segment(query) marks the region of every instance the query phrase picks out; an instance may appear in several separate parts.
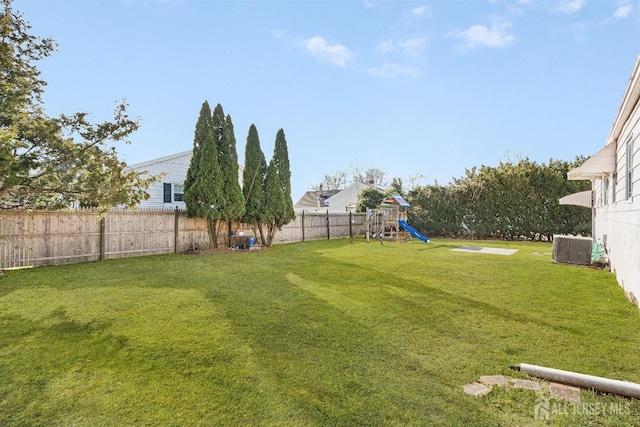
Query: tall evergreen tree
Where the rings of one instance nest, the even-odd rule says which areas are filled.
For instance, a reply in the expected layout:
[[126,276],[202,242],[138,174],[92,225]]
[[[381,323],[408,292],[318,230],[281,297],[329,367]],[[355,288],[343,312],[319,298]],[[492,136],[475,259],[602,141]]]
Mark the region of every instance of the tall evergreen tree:
[[218,103],[213,111],[211,120],[213,137],[217,153],[217,160],[221,175],[221,182],[222,192],[216,207],[217,211],[217,217],[215,233],[216,237],[219,235],[225,222],[225,211],[227,207],[226,172],[222,166],[228,163],[229,152],[226,141],[226,122],[223,107]]
[[264,187],[264,182],[267,170],[266,160],[260,146],[259,136],[256,128],[253,123],[249,129],[245,149],[245,155],[243,177],[243,192],[245,203],[245,210],[243,222],[257,227],[263,246],[267,243],[263,232],[262,225],[264,217],[265,198]]
[[186,177],[184,187],[184,198],[186,205],[187,215],[195,218],[198,205],[198,196],[196,193],[194,185],[198,174],[202,148],[206,139],[211,130],[211,119],[212,113],[208,103],[206,99],[202,105],[195,129],[193,147],[193,151]]
[[219,159],[223,175],[223,179],[226,203],[223,209],[222,215],[222,219],[226,221],[231,225],[231,221],[240,221],[244,213],[244,196],[240,185],[239,178],[238,156],[236,146],[236,141],[233,124],[230,115],[227,115],[224,124],[224,134],[219,145]]
[[277,230],[281,228],[282,219],[287,205],[278,173],[278,170],[274,159],[271,159],[267,171],[265,182],[265,196],[266,202],[265,207],[264,218],[267,228],[267,246],[271,246],[274,237]]
[[293,201],[291,195],[291,175],[287,144],[283,128],[280,128],[277,133],[274,148],[273,160],[280,186],[284,199],[284,204],[283,209],[276,221],[279,228],[295,219],[295,214],[293,206]]
[[[211,110],[206,102],[202,107],[199,119],[196,125],[196,138],[194,142],[194,154],[191,161],[198,153],[197,170],[189,169],[187,178],[194,180],[185,191],[185,201],[187,205],[187,211],[195,216],[206,219],[211,247],[218,248],[217,240],[219,225],[222,215],[222,207],[225,203],[223,183],[223,176],[218,157],[219,152],[216,135],[214,131],[214,119],[206,112]],[[201,147],[199,137],[203,137]],[[224,115],[222,120],[224,124]]]

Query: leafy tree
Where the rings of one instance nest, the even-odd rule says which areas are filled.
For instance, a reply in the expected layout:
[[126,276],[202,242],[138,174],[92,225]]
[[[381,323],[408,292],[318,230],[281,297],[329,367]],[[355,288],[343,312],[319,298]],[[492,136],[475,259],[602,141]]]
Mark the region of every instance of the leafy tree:
[[129,143],[128,136],[139,128],[139,120],[128,117],[126,101],[120,102],[115,109],[113,121],[95,124],[88,121],[88,113],[78,113],[52,118],[43,113],[41,96],[47,83],[42,80],[35,62],[50,56],[57,46],[53,39],[36,37],[28,33],[31,27],[19,12],[12,9],[10,0],[0,0],[0,108],[0,208],[57,209],[69,207],[71,203],[78,202],[85,206],[96,206],[103,212],[116,205],[134,206],[149,196],[146,189],[160,177],[148,177],[146,173],[128,170],[125,163],[119,159],[114,143],[118,142]]
[[572,163],[550,159],[549,164],[539,164],[526,158],[512,162],[502,162],[496,167],[483,166],[467,169],[464,176],[444,187],[437,184],[421,187],[411,192],[410,197],[412,208],[409,214],[411,220],[420,228],[429,230],[432,235],[455,236],[468,236],[480,238],[519,239],[539,239],[544,237],[550,240],[555,233],[574,233],[590,230],[590,210],[585,208],[559,205],[558,199],[568,194],[589,189],[589,183],[566,180],[567,171],[578,166],[585,160],[579,158]]
[[356,207],[356,212],[365,212],[370,209],[378,208],[381,204],[384,199],[385,195],[383,192],[373,187],[371,187],[361,191],[358,195],[358,199]]
[[260,146],[259,137],[256,126],[252,124],[249,129],[245,147],[245,156],[243,176],[243,192],[245,203],[245,211],[242,222],[253,225],[258,231],[263,245],[267,245],[267,240],[264,235],[262,225],[264,220],[265,196],[265,181],[267,170],[266,160]]
[[[187,211],[190,215],[206,219],[209,238],[211,247],[218,248],[218,232],[220,228],[219,224],[222,218],[222,213],[225,202],[223,183],[223,175],[219,161],[219,150],[214,129],[215,120],[220,120],[215,114],[213,118],[207,114],[210,109],[206,101],[201,109],[200,116],[196,125],[196,136],[194,140],[194,153],[192,159],[198,155],[197,170],[193,170],[190,166],[186,177],[194,180],[185,191],[185,201],[187,205]],[[221,119],[224,124],[224,115]]]
[[403,184],[401,178],[397,177],[393,177],[392,181],[388,190],[389,195],[394,193],[402,195],[404,198],[404,191]]
[[420,186],[422,182],[426,179],[425,175],[424,175],[420,173],[415,173],[417,174],[410,174],[407,179],[408,183],[408,188],[410,192]]
[[465,219],[466,213],[462,195],[458,188],[452,185],[443,186],[436,182],[432,185],[428,185],[416,188],[407,196],[411,204],[411,208],[408,213],[409,222],[420,229],[428,230],[430,235],[449,237],[457,237],[466,233],[470,230],[465,223]]

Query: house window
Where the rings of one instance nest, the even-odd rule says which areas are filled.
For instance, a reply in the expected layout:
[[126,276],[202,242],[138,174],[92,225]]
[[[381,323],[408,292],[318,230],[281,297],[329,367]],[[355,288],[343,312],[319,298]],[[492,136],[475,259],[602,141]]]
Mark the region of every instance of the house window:
[[174,192],[173,190],[174,197],[174,201],[184,201],[184,186],[179,184],[174,184]]
[[611,185],[612,189],[611,198],[611,202],[613,205],[616,201],[617,181],[617,174],[618,173],[614,172],[611,177]]
[[626,156],[625,179],[625,200],[631,200],[632,196],[632,187],[633,157],[633,145],[632,136],[630,135],[626,143]]
[[166,203],[180,202],[184,201],[184,186],[181,184],[163,183],[163,202]]
[[608,204],[609,181],[609,177],[605,175],[603,178],[602,183],[602,206],[607,206]]

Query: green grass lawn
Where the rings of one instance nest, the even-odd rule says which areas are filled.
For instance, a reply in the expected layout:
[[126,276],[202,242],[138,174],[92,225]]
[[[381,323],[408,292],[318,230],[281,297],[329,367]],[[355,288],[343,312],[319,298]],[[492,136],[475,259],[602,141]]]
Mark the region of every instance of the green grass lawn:
[[[0,277],[0,425],[112,426],[133,425],[280,425],[284,426],[375,425],[568,425],[633,425],[640,416],[640,403],[634,400],[582,391],[582,402],[615,405],[623,411],[599,413],[575,410],[552,415],[549,421],[534,421],[535,391],[495,388],[488,394],[477,398],[463,393],[464,384],[478,380],[481,375],[501,374],[524,378],[524,374],[509,370],[509,365],[528,363],[640,383],[640,310],[628,301],[610,272],[551,263],[550,244],[436,240],[431,243],[366,243],[361,239],[350,245],[349,239],[282,245],[260,252],[205,256],[173,255],[122,259],[79,265],[9,271]],[[519,249],[511,256],[456,252],[450,249],[466,244]]]

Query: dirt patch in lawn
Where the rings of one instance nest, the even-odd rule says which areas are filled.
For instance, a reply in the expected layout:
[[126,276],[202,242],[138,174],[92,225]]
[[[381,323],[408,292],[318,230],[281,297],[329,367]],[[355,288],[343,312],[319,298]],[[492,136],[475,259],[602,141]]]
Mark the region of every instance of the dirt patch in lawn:
[[219,255],[245,254],[252,253],[256,253],[266,249],[266,247],[260,246],[252,246],[251,249],[237,249],[229,247],[220,247],[211,249],[201,250],[189,250],[185,253],[189,255],[198,255],[202,256]]

